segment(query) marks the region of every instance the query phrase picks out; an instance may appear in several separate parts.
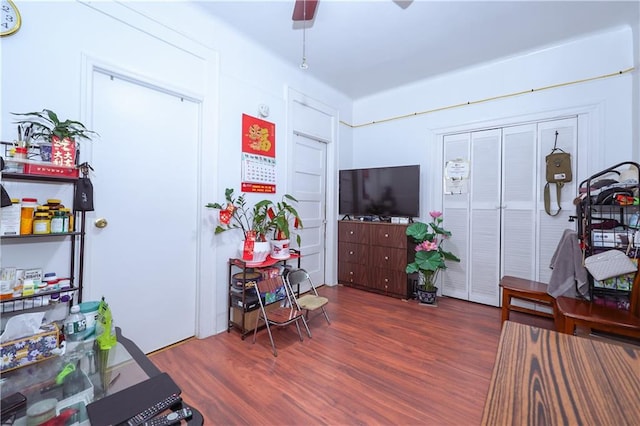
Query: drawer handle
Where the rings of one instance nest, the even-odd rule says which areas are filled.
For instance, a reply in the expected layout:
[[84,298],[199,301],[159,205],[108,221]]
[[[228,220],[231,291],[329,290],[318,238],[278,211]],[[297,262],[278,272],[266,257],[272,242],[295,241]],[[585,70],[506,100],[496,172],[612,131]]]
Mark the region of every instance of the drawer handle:
[[351,271],[348,273],[351,275],[353,275],[353,272]]
[[386,234],[384,235],[386,239],[387,238],[389,237],[389,234]]
[[384,260],[389,260],[389,257],[387,256],[383,257],[386,259]]
[[349,254],[352,255],[355,253],[352,251],[350,251]]
[[352,231],[350,231],[349,234],[352,235],[355,233]]
[[390,282],[389,281],[386,277],[384,281],[386,282],[384,283],[386,283]]

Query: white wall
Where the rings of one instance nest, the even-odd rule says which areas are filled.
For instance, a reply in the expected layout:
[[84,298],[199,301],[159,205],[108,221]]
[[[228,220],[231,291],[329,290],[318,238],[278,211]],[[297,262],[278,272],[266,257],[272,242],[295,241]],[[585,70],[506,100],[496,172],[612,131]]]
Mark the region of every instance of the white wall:
[[[153,78],[154,70],[162,68],[175,76],[176,85],[196,95],[212,108],[205,108],[203,139],[206,145],[202,161],[206,166],[203,179],[202,243],[199,276],[203,282],[201,295],[207,308],[200,320],[204,331],[201,337],[225,330],[227,326],[227,275],[226,260],[235,254],[235,245],[224,238],[213,237],[214,212],[203,208],[206,201],[223,201],[225,187],[240,187],[241,119],[242,112],[256,116],[258,105],[264,102],[270,106],[271,114],[268,120],[276,123],[277,187],[279,196],[287,190],[287,172],[286,95],[288,86],[340,111],[341,118],[351,121],[351,101],[336,91],[312,79],[301,70],[274,57],[194,6],[181,2],[35,2],[17,1],[23,20],[22,28],[13,36],[0,39],[1,76],[0,113],[1,121],[0,138],[6,141],[15,139],[14,117],[9,113],[53,109],[62,116],[83,120],[82,89],[82,55],[87,54],[96,59],[117,60],[120,67]],[[162,52],[176,48],[186,51],[185,61],[168,62]],[[202,69],[197,78],[186,80],[181,78],[186,67]],[[348,138],[351,132],[340,132],[340,138]]]
[[[207,118],[204,140],[210,140],[204,164],[210,163],[212,178],[202,182],[205,201],[222,201],[225,187],[238,187],[240,176],[240,122],[242,113],[256,115],[258,103],[267,103],[272,111],[268,120],[276,123],[278,192],[286,191],[287,88],[291,87],[339,111],[341,120],[349,124],[359,124],[610,73],[636,66],[640,55],[640,36],[637,29],[621,28],[572,42],[410,85],[353,102],[336,91],[312,79],[304,72],[277,59],[196,7],[182,2],[17,2],[24,20],[22,29],[15,35],[0,39],[1,76],[0,112],[2,140],[13,140],[15,133],[11,111],[31,111],[48,107],[67,117],[82,117],[81,92],[81,53],[120,58],[124,67],[153,75],[153,69],[164,67],[175,73],[177,85],[203,95],[204,101],[215,105]],[[435,148],[440,132],[454,128],[462,129],[570,112],[589,112],[591,119],[581,140],[589,148],[580,151],[589,157],[579,177],[619,161],[640,158],[638,143],[638,107],[640,95],[638,70],[630,74],[503,99],[353,129],[344,123],[339,127],[338,168],[420,163],[430,186],[424,185],[422,212],[427,211],[438,190],[440,162]],[[212,305],[211,333],[226,330],[226,259],[234,254],[235,246],[210,234],[203,244],[200,276],[210,288],[205,300]],[[163,44],[169,43],[193,54],[193,62],[167,63],[163,61]],[[180,80],[183,68],[204,64],[201,78],[188,81]],[[204,210],[202,229],[213,229],[214,215]],[[141,44],[127,35],[132,31],[148,35],[148,40]],[[327,260],[335,263],[335,253],[328,253]],[[329,196],[337,197],[336,187]]]
[[[475,101],[595,77],[628,69],[636,65],[634,58],[634,38],[632,29],[624,27],[538,51],[461,71],[399,88],[356,101],[354,105],[354,125],[407,115],[411,116],[354,129],[352,167],[360,167],[420,163],[423,168],[423,188],[421,213],[435,208],[441,186],[441,159],[438,153],[439,135],[446,131],[482,128],[534,119],[545,119],[559,115],[587,113],[589,118],[583,124],[584,133],[579,136],[582,169],[577,170],[577,181],[581,181],[590,174],[621,161],[639,160],[640,156],[632,118],[639,116],[631,111],[638,91],[633,91],[633,81],[637,79],[638,70],[613,77],[565,86],[474,104]],[[468,102],[472,104],[425,114],[410,115]]]

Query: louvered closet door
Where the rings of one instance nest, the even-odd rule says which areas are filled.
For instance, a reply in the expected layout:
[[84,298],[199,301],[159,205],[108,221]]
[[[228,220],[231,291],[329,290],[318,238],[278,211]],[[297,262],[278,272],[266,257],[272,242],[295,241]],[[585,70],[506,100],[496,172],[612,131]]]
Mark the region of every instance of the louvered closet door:
[[501,213],[500,209],[501,175],[501,129],[471,132],[471,168],[470,191],[470,253],[472,260],[469,265],[469,301],[495,305],[499,302],[500,256],[500,227]]
[[[537,182],[537,199],[538,203],[537,216],[537,221],[539,228],[537,248],[538,267],[536,279],[548,284],[552,271],[549,267],[551,258],[565,229],[576,230],[576,224],[569,221],[569,217],[575,214],[575,207],[573,201],[576,196],[580,178],[577,174],[578,155],[577,136],[577,117],[538,123],[538,151],[537,156],[539,164],[539,170]],[[558,215],[553,217],[546,214],[544,207],[545,165],[544,157],[551,152],[554,145],[556,131],[558,131],[557,147],[570,154],[572,161],[573,181],[564,184],[561,194],[561,203],[562,209]],[[556,206],[556,198],[555,189],[552,184],[551,193],[552,206]],[[558,209],[552,208],[552,213]]]
[[[469,193],[462,194],[444,194],[443,207],[444,227],[452,232],[452,237],[444,243],[447,250],[455,254],[460,258],[461,262],[448,262],[448,267],[441,276],[442,280],[439,284],[443,295],[467,300],[469,291],[468,284],[468,269],[470,264],[469,245],[469,229],[468,208]],[[444,162],[460,159],[468,160],[470,156],[470,133],[450,135],[444,136]],[[428,220],[426,212],[424,220]]]
[[502,183],[502,227],[501,260],[502,270],[500,276],[509,275],[527,279],[536,279],[536,205],[538,188],[536,176],[538,167],[536,141],[536,124],[531,124],[512,127],[503,128],[502,161],[503,178]]

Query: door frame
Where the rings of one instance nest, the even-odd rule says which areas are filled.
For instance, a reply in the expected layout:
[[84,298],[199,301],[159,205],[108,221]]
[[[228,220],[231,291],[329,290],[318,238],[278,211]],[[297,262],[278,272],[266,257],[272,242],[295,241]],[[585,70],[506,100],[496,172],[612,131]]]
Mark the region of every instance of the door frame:
[[[83,53],[80,82],[80,121],[89,124],[92,120],[90,109],[92,77],[95,68],[112,71],[136,80],[148,82],[176,93],[185,93],[200,102],[200,120],[198,152],[197,156],[198,192],[197,202],[200,207],[196,220],[200,225],[196,237],[197,241],[196,266],[196,337],[201,338],[209,337],[227,328],[228,320],[226,287],[209,285],[216,282],[216,263],[209,260],[218,258],[215,244],[210,244],[210,230],[205,216],[207,212],[204,206],[210,194],[218,192],[218,178],[215,167],[205,167],[205,163],[215,164],[219,142],[219,117],[217,112],[219,101],[219,80],[220,70],[218,53],[155,21],[121,4],[109,2],[82,3],[87,6],[118,21],[124,22],[143,33],[159,38],[171,46],[181,49],[192,54],[200,59],[205,70],[205,77],[200,86],[195,92],[140,75],[115,65],[116,61],[106,58],[98,59],[95,54]],[[87,158],[91,158],[92,153],[89,145]]]
[[[444,197],[442,185],[442,178],[444,171],[444,140],[447,135],[462,133],[469,133],[498,128],[505,128],[534,123],[559,120],[567,118],[575,118],[577,125],[576,130],[577,134],[575,160],[575,176],[585,175],[587,171],[597,160],[599,127],[598,118],[603,107],[602,103],[598,103],[557,110],[535,113],[514,117],[505,117],[468,124],[438,128],[429,132],[429,139],[435,141],[428,146],[429,158],[439,159],[431,163],[431,173],[429,177],[431,183],[430,190],[429,205],[442,212],[444,204]],[[501,298],[499,294],[499,303],[501,303]]]
[[[294,147],[295,141],[294,132],[309,138],[327,144],[325,171],[326,171],[325,194],[325,209],[324,216],[325,226],[324,257],[325,261],[324,270],[324,283],[334,286],[337,282],[337,264],[335,252],[337,245],[337,199],[338,195],[337,184],[337,144],[339,116],[338,110],[310,97],[295,89],[288,87],[286,92],[287,110],[288,119],[287,124],[287,159],[288,163],[287,170],[287,188],[293,188],[294,170],[293,165],[295,161],[293,157],[295,151]],[[298,123],[294,122],[294,115],[293,111],[295,103],[321,112],[330,117],[331,128],[329,132],[325,134],[304,129],[300,129]]]

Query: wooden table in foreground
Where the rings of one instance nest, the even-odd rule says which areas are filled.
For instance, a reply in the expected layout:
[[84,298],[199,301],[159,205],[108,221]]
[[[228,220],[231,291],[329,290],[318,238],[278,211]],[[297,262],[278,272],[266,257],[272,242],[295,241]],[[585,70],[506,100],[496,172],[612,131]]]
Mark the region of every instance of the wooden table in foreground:
[[640,420],[640,349],[565,334],[517,323],[506,321],[503,326],[491,382],[484,409],[482,425],[637,425]]

